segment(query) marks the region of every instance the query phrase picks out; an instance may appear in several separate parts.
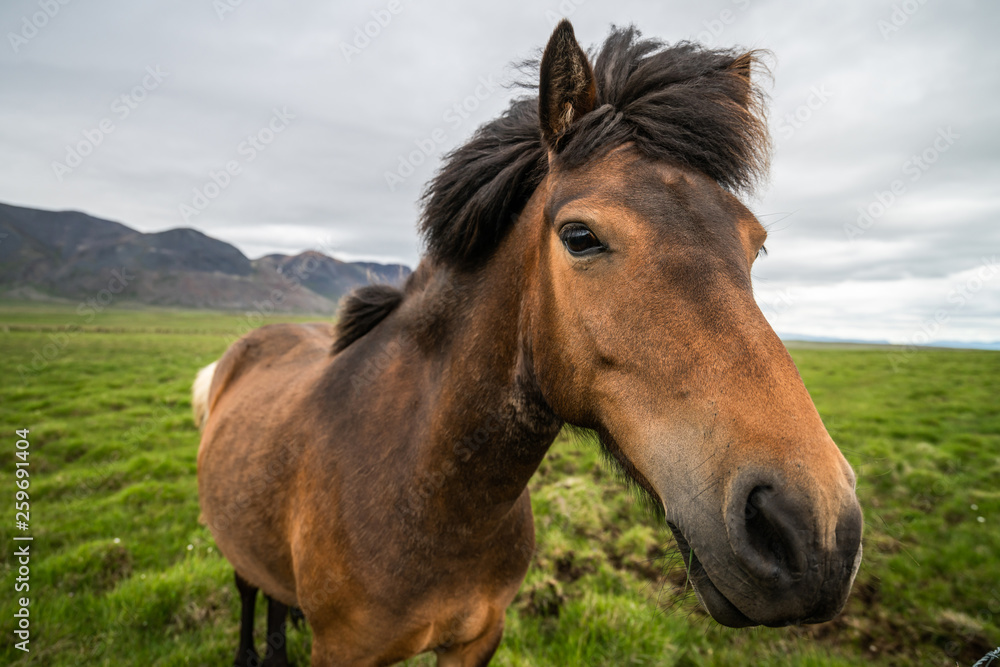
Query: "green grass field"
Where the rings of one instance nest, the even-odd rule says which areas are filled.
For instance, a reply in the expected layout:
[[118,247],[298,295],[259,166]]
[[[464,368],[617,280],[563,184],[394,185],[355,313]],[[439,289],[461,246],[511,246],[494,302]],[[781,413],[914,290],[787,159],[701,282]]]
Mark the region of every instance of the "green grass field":
[[[808,628],[729,630],[710,622],[684,587],[684,574],[667,535],[620,486],[594,446],[561,435],[531,483],[540,549],[518,597],[508,612],[506,637],[493,664],[545,666],[586,665],[970,665],[1000,642],[1000,352],[926,350],[904,355],[882,349],[829,349],[811,346],[791,351],[829,429],[858,473],[858,491],[866,516],[865,559],[846,612],[833,622]],[[2,523],[1,663],[43,665],[229,665],[237,643],[238,602],[229,566],[214,547],[210,532],[199,524],[195,473],[198,436],[190,418],[189,387],[195,371],[216,358],[238,334],[263,320],[242,315],[113,307],[91,318],[67,306],[0,303],[0,498],[7,498]],[[14,649],[17,567],[14,536],[32,534],[30,573],[31,653]],[[15,529],[15,429],[30,429],[30,532]],[[290,653],[299,666],[308,664],[309,630],[289,629]],[[263,608],[260,604],[258,637],[263,637]],[[409,664],[434,664],[428,655]]]

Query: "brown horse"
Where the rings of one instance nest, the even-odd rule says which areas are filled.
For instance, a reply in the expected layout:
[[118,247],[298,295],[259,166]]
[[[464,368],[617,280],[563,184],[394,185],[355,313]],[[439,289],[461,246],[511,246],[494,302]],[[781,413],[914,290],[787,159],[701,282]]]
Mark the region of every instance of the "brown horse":
[[522,98],[451,155],[427,190],[421,227],[428,253],[403,289],[364,287],[345,299],[337,325],[277,325],[260,328],[234,344],[196,383],[195,407],[204,428],[198,460],[201,507],[221,551],[235,568],[245,608],[238,664],[253,664],[252,609],[258,586],[270,599],[268,664],[283,664],[286,604],[300,607],[313,631],[313,665],[382,665],[434,650],[440,665],[486,665],[500,642],[506,610],[526,573],[535,545],[527,483],[564,423],[592,430],[629,479],[660,508],[680,547],[699,598],[716,621],[731,627],[828,621],[842,609],[860,561],[862,521],[852,471],[826,431],[788,353],[755,305],[750,272],[767,233],[733,192],[746,191],[766,169],[768,140],[759,90],[751,78],[757,55],[645,40],[633,29],[614,30],[590,63],[565,21],[556,28],[541,60],[537,98]]

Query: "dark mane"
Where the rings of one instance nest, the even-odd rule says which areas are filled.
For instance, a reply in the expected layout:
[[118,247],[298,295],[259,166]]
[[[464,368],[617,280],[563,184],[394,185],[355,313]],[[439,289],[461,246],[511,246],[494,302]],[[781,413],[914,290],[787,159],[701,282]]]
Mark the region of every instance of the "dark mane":
[[[764,94],[751,80],[751,70],[760,67],[759,53],[709,49],[684,41],[671,46],[654,39],[642,39],[638,29],[614,29],[600,48],[589,53],[597,83],[597,105],[558,140],[557,165],[571,169],[629,141],[648,158],[687,166],[707,175],[732,192],[750,191],[767,172],[770,144],[764,109]],[[472,139],[446,156],[443,167],[425,189],[420,227],[429,255],[436,260],[465,268],[484,260],[515,220],[547,172],[548,162],[539,127],[537,96],[514,100],[503,115],[479,128]]]
[[333,354],[339,353],[370,331],[397,308],[403,299],[403,292],[397,288],[389,285],[370,285],[357,288],[344,297],[339,307],[334,332]]

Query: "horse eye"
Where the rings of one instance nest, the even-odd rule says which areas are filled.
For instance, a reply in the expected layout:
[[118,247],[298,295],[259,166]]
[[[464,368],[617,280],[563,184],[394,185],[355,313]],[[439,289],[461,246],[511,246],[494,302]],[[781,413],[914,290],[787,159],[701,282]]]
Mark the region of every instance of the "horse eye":
[[606,248],[600,240],[594,235],[592,231],[582,224],[573,224],[565,226],[560,232],[559,237],[569,252],[575,256],[581,256],[593,254],[606,250]]

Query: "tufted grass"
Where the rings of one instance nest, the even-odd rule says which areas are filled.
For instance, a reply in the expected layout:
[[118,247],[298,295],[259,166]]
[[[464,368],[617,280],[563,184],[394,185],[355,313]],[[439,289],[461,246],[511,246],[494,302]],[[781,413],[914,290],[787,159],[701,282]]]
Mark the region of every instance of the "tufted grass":
[[[1000,640],[1000,352],[928,350],[902,356],[892,350],[810,347],[791,351],[827,425],[859,475],[858,492],[866,513],[865,560],[846,613],[831,623],[805,628],[730,630],[715,625],[696,605],[668,533],[620,485],[592,445],[562,433],[531,483],[539,549],[525,583],[508,613],[506,636],[493,664],[526,666],[601,665],[938,665],[971,664]],[[1,525],[0,595],[0,663],[35,665],[229,665],[237,642],[238,602],[228,566],[199,520],[194,466],[198,437],[190,418],[189,387],[195,370],[217,358],[242,328],[261,323],[240,314],[113,307],[87,323],[70,306],[0,303],[0,495],[11,501]],[[31,429],[31,653],[13,649],[15,563],[13,557],[14,429]],[[289,629],[290,653],[298,665],[308,665],[309,630]],[[434,664],[431,656],[421,656],[409,664]]]

